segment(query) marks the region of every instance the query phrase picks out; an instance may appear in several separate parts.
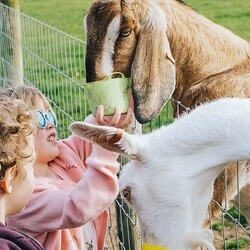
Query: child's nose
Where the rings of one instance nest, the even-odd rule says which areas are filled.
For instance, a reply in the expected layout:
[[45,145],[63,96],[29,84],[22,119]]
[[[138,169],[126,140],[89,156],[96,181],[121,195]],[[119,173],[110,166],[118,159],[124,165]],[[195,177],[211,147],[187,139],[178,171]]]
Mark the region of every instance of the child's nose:
[[47,128],[50,128],[55,127],[54,123],[50,122],[52,121],[47,120]]

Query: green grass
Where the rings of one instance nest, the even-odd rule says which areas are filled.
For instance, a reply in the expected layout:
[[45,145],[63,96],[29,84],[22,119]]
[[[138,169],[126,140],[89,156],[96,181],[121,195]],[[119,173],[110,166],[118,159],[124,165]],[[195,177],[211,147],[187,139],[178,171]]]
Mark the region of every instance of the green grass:
[[[82,21],[84,16],[92,3],[92,0],[70,0],[72,1],[64,0],[45,0],[41,1],[27,0],[21,0],[20,4],[22,12],[48,24],[80,39],[84,39]],[[250,17],[250,0],[209,0],[186,0],[185,2],[191,6],[200,13],[217,23],[222,25],[228,28],[250,42],[250,31],[249,27]]]
[[203,0],[186,0],[185,2],[191,6],[201,14],[202,14],[216,23],[221,25],[229,29],[246,40],[250,41],[250,31],[249,27],[250,17],[250,0],[240,0],[242,1],[235,0],[209,0],[211,1]]
[[240,248],[241,250],[241,248],[245,248],[250,249],[248,248],[250,245],[250,238],[248,237],[240,237],[237,242],[235,240],[231,240],[225,243],[224,249],[229,249],[236,250]]
[[160,128],[161,126],[169,124],[173,122],[173,110],[172,105],[170,100],[164,107],[161,112],[161,115],[154,119],[150,122],[143,125],[142,128],[143,133],[147,133],[151,132],[157,128]]
[[[248,223],[246,219],[242,214],[240,215],[235,207],[232,207],[227,211],[229,215],[226,214],[224,217],[225,218],[224,223],[224,225],[223,225],[222,221],[215,222],[212,226],[212,229],[215,231],[219,231],[222,235],[223,228],[225,225],[225,229],[226,228],[234,227],[234,223],[232,220],[232,218],[239,220],[239,224],[240,222],[242,226],[247,227]],[[237,242],[235,238],[227,240],[224,245],[224,248],[222,249],[230,249],[234,250],[243,248],[245,249],[249,249],[250,247],[250,238],[245,236],[243,237],[238,237]]]
[[69,0],[71,1],[65,0],[44,0],[40,1],[36,0],[20,0],[20,8],[22,12],[26,14],[47,24],[78,38],[84,40],[83,29],[83,18],[86,13],[91,5],[92,1],[86,0]]
[[[234,207],[232,207],[226,212],[230,215],[225,214],[225,219],[224,223],[226,227],[234,225],[232,218],[235,219],[239,220],[239,222],[242,226],[246,227],[248,224],[248,223],[245,217],[241,214],[239,214],[238,210]],[[223,229],[223,225],[221,221],[217,221],[219,222],[215,222],[212,226],[212,229],[218,231],[222,231]]]
[[239,221],[243,226],[247,226],[248,224],[247,220],[246,219],[243,215],[238,213],[238,210],[234,207],[230,208],[227,212],[228,212],[230,216],[227,215],[225,216],[229,221],[231,216],[232,217],[235,219],[239,220]]

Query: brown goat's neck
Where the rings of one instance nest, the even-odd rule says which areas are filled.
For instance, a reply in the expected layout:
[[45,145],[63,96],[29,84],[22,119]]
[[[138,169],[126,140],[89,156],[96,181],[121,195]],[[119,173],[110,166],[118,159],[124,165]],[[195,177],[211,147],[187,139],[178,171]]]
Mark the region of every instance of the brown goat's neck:
[[196,82],[211,76],[231,69],[250,58],[250,47],[249,43],[234,34],[225,28],[214,23],[198,13],[188,6],[178,1],[168,0],[170,1],[162,1],[161,3],[166,15],[167,23],[167,35],[170,43],[171,51],[176,63],[177,83],[176,89],[180,92],[179,93],[175,92],[177,98],[181,96],[181,92]]

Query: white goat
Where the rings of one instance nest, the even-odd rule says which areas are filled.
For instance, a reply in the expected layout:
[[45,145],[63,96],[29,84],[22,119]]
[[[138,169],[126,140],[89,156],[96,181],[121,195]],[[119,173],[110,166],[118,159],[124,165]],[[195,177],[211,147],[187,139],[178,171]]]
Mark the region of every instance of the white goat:
[[[95,0],[85,18],[85,28],[87,32],[86,71],[87,82],[101,79],[105,76],[118,71],[123,73],[132,79],[132,90],[135,106],[135,116],[139,122],[144,123],[156,117],[165,103],[172,97],[191,109],[202,103],[222,97],[250,97],[250,46],[248,42],[235,35],[230,31],[212,22],[181,1],[173,0]],[[222,205],[225,199],[229,202],[237,193],[236,185],[237,177],[235,163],[229,163],[227,170],[227,192],[224,191],[225,170],[216,180],[215,185],[214,199]],[[250,182],[250,170],[249,162],[240,162],[239,167],[240,188]],[[241,202],[243,206],[248,208],[245,214],[250,222],[250,205],[245,199]],[[211,213],[214,217],[219,210],[215,203],[211,203]],[[250,186],[240,195],[250,197]],[[173,102],[175,115],[178,111],[183,112],[182,107],[177,108]]]
[[161,128],[149,134],[141,135],[131,135],[117,128],[97,126],[81,122],[75,122],[70,125],[71,131],[77,135],[113,151],[128,157],[132,160],[123,167],[119,180],[120,188],[123,195],[134,208],[139,218],[143,241],[149,243],[168,247],[173,250],[193,249],[199,245],[205,245],[209,250],[215,249],[212,243],[210,231],[203,228],[203,222],[213,191],[213,183],[216,177],[229,161],[245,160],[250,158],[250,99],[226,98],[200,106],[189,114],[183,116],[170,125]]

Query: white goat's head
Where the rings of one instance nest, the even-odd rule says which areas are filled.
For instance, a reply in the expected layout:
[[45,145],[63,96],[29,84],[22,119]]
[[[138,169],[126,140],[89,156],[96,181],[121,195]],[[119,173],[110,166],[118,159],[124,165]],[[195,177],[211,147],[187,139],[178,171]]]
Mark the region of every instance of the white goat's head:
[[[186,176],[192,175],[184,164],[182,168],[176,168],[172,161],[173,157],[182,158],[172,152],[168,153],[167,138],[164,133],[153,135],[131,135],[119,129],[108,127],[102,127],[81,122],[76,122],[71,124],[70,128],[75,134],[112,151],[116,152],[131,159],[131,161],[123,167],[119,180],[120,191],[127,201],[135,210],[138,215],[143,241],[153,244],[168,247],[174,250],[185,249],[193,249],[194,246],[203,245],[210,246],[210,250],[214,249],[207,238],[207,232],[201,226],[207,206],[212,194],[212,180],[209,186],[201,177],[199,181],[192,180],[197,184],[200,181],[204,183],[205,188],[200,188],[204,197],[202,204],[198,204],[198,211],[191,202],[191,196],[194,191],[189,187],[190,183]],[[156,147],[155,140],[159,141],[159,135],[161,138],[161,144]],[[194,180],[197,177],[193,176]]]
[[86,74],[87,82],[90,82],[101,79],[114,72],[121,72],[126,76],[132,78],[132,91],[134,102],[135,116],[140,123],[145,123],[156,117],[160,112],[165,103],[169,100],[174,90],[176,81],[174,60],[171,53],[166,33],[167,28],[166,19],[163,11],[156,1],[148,0],[144,1],[138,0],[96,0],[93,3],[84,21],[87,38],[86,67]]
[[116,128],[97,126],[82,122],[75,122],[71,124],[70,128],[75,134],[101,146],[107,149],[128,157],[131,161],[123,167],[119,180],[120,189],[123,195],[134,208],[139,218],[143,239],[146,242],[164,246],[174,250],[185,249],[199,245],[205,245],[210,249],[214,249],[210,242],[209,235],[203,227],[203,223],[206,215],[207,209],[213,193],[213,182],[227,162],[249,159],[250,153],[250,99],[225,98],[205,105],[200,106],[188,114],[180,118],[170,125],[161,128],[149,134],[141,135],[131,135],[122,130]]
[[[131,135],[122,130],[109,127],[102,127],[81,122],[75,122],[70,125],[71,131],[75,134],[86,139],[92,143],[96,143],[107,149],[120,154],[132,160],[129,163],[125,165],[120,176],[119,181],[120,189],[122,194],[130,205],[134,208],[138,215],[141,230],[144,242],[148,242],[160,245],[164,245],[160,238],[156,236],[161,234],[161,232],[165,232],[163,224],[167,223],[161,219],[163,215],[159,208],[159,200],[165,200],[162,196],[162,183],[160,180],[163,176],[159,172],[159,166],[156,167],[157,162],[152,163],[149,156],[154,155],[154,159],[158,159],[159,150],[148,140],[148,135]],[[166,211],[165,217],[169,217],[168,213],[169,210],[164,208],[163,211]],[[173,204],[163,204],[167,207],[171,207]],[[166,193],[172,188],[166,187]],[[160,163],[164,165],[165,159]],[[176,207],[172,207],[176,212]],[[172,181],[176,182],[174,177]],[[167,233],[170,239],[172,237]]]

